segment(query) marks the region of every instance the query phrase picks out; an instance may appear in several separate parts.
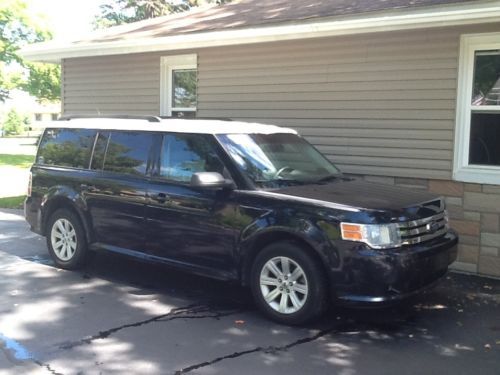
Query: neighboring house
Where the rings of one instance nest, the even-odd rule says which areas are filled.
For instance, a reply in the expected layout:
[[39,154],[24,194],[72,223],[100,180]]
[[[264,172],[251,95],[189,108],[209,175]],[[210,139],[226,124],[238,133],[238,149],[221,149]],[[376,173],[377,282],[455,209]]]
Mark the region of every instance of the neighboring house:
[[47,122],[55,120],[60,116],[61,108],[61,103],[59,102],[50,103],[46,102],[40,102],[35,98],[31,96],[27,93],[19,90],[15,90],[11,92],[11,98],[7,99],[4,103],[0,103],[0,123],[3,123],[8,112],[13,109],[22,115],[27,116],[30,124],[30,127],[33,131],[38,132],[45,126]]
[[238,2],[112,28],[72,43],[51,42],[27,47],[22,54],[32,60],[60,63],[63,69],[62,92],[64,114],[106,114],[115,113],[224,117],[289,126],[298,130],[346,173],[362,176],[367,180],[431,191],[445,196],[452,226],[461,233],[461,241],[456,269],[500,277],[500,83],[500,1],[436,0],[330,0],[244,0]]

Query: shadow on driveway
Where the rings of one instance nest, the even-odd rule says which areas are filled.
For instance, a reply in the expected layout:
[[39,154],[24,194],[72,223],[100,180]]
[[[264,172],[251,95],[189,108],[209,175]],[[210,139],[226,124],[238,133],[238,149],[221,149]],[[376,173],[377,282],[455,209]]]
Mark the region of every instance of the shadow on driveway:
[[[473,374],[500,374],[500,281],[451,273],[435,290],[395,307],[380,309],[359,309],[332,307],[322,319],[304,327],[288,327],[275,324],[262,317],[255,309],[248,290],[239,286],[182,273],[163,266],[147,264],[108,254],[98,254],[84,271],[70,272],[55,269],[47,255],[44,239],[30,233],[18,211],[0,211],[0,346],[5,355],[0,354],[0,373],[27,373],[39,371],[55,374],[132,373],[165,374],[274,374],[284,372],[288,374]],[[17,358],[15,344],[20,345],[21,354],[31,353],[27,358]]]

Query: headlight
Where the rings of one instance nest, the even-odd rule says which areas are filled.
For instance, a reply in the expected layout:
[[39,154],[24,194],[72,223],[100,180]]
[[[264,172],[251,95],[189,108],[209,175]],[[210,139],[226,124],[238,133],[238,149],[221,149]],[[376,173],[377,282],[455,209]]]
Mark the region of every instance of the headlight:
[[352,241],[363,242],[374,248],[379,249],[399,247],[402,243],[398,225],[394,223],[390,224],[384,224],[380,225],[376,224],[365,224],[345,223],[341,223],[341,229],[342,239]]

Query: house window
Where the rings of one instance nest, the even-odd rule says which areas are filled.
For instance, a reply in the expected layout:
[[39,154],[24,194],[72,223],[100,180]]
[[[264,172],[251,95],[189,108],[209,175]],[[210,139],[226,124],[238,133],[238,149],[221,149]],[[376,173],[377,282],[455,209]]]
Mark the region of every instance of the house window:
[[189,55],[167,56],[161,58],[161,91],[160,95],[161,103],[161,115],[165,116],[180,117],[195,117],[197,104],[197,55]]
[[40,113],[35,113],[35,121],[42,121],[42,114]]
[[462,37],[459,76],[459,82],[457,104],[457,122],[455,146],[454,179],[461,181],[491,184],[500,184],[500,131],[500,33],[493,34],[467,35]]
[[58,118],[58,114],[56,113],[52,113],[51,115],[51,119],[52,121],[56,121]]

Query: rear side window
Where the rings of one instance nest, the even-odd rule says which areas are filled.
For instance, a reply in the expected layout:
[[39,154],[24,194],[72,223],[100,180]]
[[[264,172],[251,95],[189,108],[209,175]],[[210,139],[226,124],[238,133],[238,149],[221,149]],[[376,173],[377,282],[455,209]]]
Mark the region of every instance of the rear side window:
[[142,175],[146,173],[148,160],[153,138],[153,133],[126,131],[112,131],[107,144],[107,148],[104,163],[104,170],[106,171],[138,175]]
[[47,129],[40,143],[39,149],[36,162],[43,165],[49,165],[65,167],[84,168],[88,168],[93,145],[96,133],[96,130],[82,129]]

